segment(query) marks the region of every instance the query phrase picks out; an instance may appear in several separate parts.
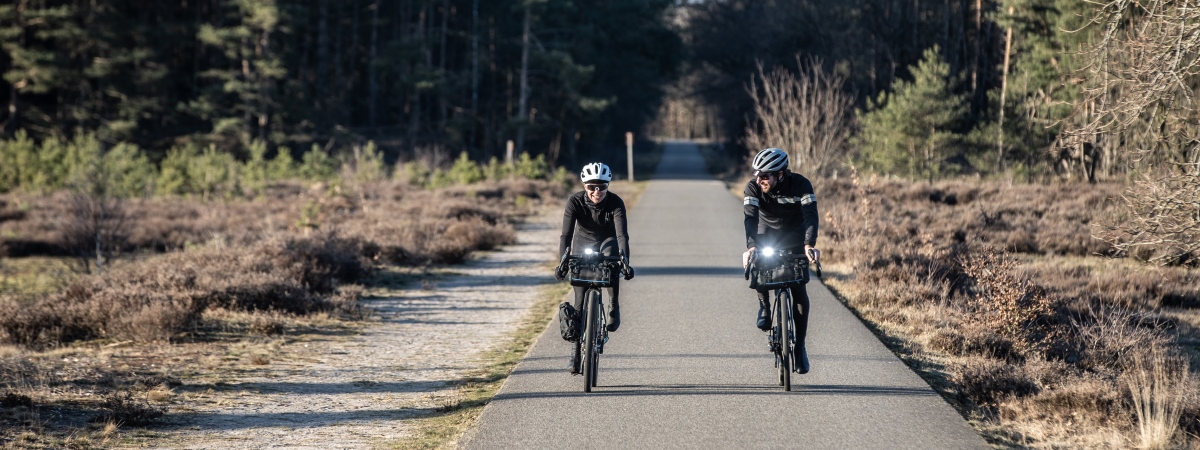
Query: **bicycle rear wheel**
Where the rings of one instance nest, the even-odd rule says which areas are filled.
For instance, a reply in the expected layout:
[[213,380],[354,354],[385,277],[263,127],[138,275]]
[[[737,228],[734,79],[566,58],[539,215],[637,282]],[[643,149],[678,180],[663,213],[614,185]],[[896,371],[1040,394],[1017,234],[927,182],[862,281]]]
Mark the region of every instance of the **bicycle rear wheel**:
[[585,293],[586,317],[582,348],[582,366],[585,382],[584,392],[591,392],[596,383],[598,356],[595,350],[600,336],[599,323],[599,292],[594,289],[590,289]]
[[775,314],[777,326],[779,343],[778,351],[780,378],[781,383],[785,391],[791,391],[792,356],[791,345],[792,325],[790,318],[790,294],[787,289],[783,289],[777,292],[777,300],[775,306]]

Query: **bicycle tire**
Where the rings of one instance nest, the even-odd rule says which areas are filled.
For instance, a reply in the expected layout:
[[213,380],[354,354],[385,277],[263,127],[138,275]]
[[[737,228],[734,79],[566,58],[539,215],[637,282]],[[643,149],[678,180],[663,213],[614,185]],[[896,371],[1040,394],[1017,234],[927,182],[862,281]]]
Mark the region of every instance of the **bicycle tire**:
[[604,327],[604,315],[605,313],[600,289],[593,290],[594,300],[593,305],[596,311],[594,323],[595,335],[595,345],[593,346],[594,352],[591,369],[592,373],[591,378],[591,386],[594,388],[598,386],[598,373],[599,361],[603,350],[604,339],[606,331]]
[[582,369],[585,383],[584,390],[585,393],[590,393],[595,385],[595,378],[596,372],[595,368],[596,360],[595,348],[599,333],[597,312],[598,306],[598,294],[595,290],[589,289],[585,294],[585,327],[582,348]]
[[785,391],[791,391],[792,353],[789,336],[793,325],[790,320],[790,294],[787,289],[782,289],[777,293],[776,312],[776,317],[778,325],[779,335],[779,365],[781,384]]

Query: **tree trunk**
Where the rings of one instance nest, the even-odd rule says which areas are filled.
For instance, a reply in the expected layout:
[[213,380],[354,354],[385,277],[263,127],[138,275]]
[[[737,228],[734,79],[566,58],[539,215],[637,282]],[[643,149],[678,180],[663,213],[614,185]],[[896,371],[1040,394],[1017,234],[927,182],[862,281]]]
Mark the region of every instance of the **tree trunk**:
[[471,146],[477,146],[476,135],[476,126],[478,122],[478,100],[479,72],[478,67],[479,63],[478,42],[478,12],[479,0],[473,0],[472,5],[471,48],[471,71],[470,80],[471,84],[470,103],[470,118],[469,137],[467,143]]
[[[421,124],[422,107],[421,102],[422,95],[415,85],[412,87],[412,94],[410,102],[408,140],[411,146],[415,146]],[[427,41],[425,37],[427,12],[426,5],[422,5],[418,11],[417,18],[417,25],[414,33],[414,37],[419,40],[420,54],[424,56],[424,67],[427,68],[431,67],[430,54],[427,45]]]
[[975,0],[975,46],[972,60],[971,77],[971,81],[972,99],[976,110],[982,109],[982,91],[980,87],[979,78],[980,58],[982,50],[983,40],[982,17],[982,0]]
[[517,116],[518,130],[516,144],[517,153],[524,152],[524,141],[528,119],[528,97],[529,93],[528,76],[528,65],[531,19],[531,7],[528,0],[525,4],[522,39],[522,51],[521,62],[519,103]]
[[367,63],[369,99],[367,99],[368,103],[368,126],[374,128],[377,124],[378,84],[376,62],[378,43],[378,31],[380,2],[377,0],[371,6],[372,13],[371,22],[371,34],[368,65]]
[[448,110],[447,94],[444,84],[446,80],[446,65],[448,22],[450,14],[450,7],[449,0],[443,0],[442,11],[442,16],[439,49],[439,66],[438,70],[439,78],[439,88],[437,92],[438,98],[438,130],[444,129],[447,120]]
[[314,104],[316,115],[316,127],[318,132],[325,131],[326,123],[325,117],[328,76],[329,52],[328,20],[329,12],[329,0],[319,0],[317,44],[317,55],[316,78],[314,93]]
[[[996,169],[998,172],[1002,170],[1005,153],[1004,142],[1004,133],[1005,103],[1007,83],[1007,76],[1009,69],[1012,35],[1012,27],[1008,27],[1006,33],[1005,50],[1002,74],[999,112],[998,133],[998,153]],[[1010,18],[1013,14],[1014,10],[1011,6],[1008,11]]]
[[343,59],[344,50],[341,20],[344,2],[337,2],[333,15],[334,20],[332,29],[333,39],[333,54],[332,58],[333,72],[333,81],[326,116],[336,119],[335,125],[345,125],[344,115],[345,109],[343,102],[345,97]]
[[[10,95],[7,109],[8,115],[0,125],[0,136],[6,136],[10,135],[9,130],[15,130],[20,127],[19,90],[17,86],[20,81],[13,81],[10,85]],[[24,47],[26,36],[24,19],[23,14],[28,4],[28,0],[21,0],[16,6],[14,12],[14,22],[19,30],[18,43],[18,47]]]

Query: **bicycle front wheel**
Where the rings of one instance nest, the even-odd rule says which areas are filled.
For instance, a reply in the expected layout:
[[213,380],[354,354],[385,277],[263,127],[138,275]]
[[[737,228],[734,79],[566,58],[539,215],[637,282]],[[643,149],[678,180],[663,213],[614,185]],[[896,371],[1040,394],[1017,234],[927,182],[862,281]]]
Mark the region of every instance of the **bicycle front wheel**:
[[778,326],[774,329],[779,331],[779,367],[781,384],[785,391],[791,391],[792,356],[792,338],[794,325],[791,321],[790,312],[791,307],[790,294],[786,288],[777,292],[777,298],[775,315]]
[[591,392],[596,383],[597,374],[598,356],[596,349],[600,336],[599,324],[600,320],[600,299],[598,290],[590,289],[585,293],[586,310],[585,327],[583,341],[583,365],[582,369],[584,374],[585,384],[584,392]]

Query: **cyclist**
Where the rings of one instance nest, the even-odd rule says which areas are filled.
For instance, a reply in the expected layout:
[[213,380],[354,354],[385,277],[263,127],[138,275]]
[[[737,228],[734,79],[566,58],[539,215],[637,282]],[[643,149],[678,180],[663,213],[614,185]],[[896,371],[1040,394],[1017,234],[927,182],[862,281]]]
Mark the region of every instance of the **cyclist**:
[[[742,256],[744,262],[759,245],[772,246],[778,250],[796,250],[802,247],[808,260],[815,263],[820,259],[820,251],[815,247],[818,228],[818,213],[816,199],[812,184],[806,177],[788,170],[788,154],[779,148],[768,148],[759,152],[752,160],[754,178],[747,183],[744,189],[744,224],[748,251]],[[810,367],[804,343],[808,324],[809,302],[806,287],[790,288],[797,309],[794,313],[797,345],[795,358],[799,374],[807,373]],[[760,305],[757,320],[757,327],[765,331],[770,331],[772,323],[771,307],[768,290],[761,290],[757,293]]]
[[[625,280],[633,279],[634,272],[628,263],[629,252],[626,209],[622,198],[608,191],[608,184],[612,179],[612,172],[607,165],[598,162],[585,165],[580,174],[585,189],[570,196],[565,207],[559,250],[557,254],[561,255],[570,247],[572,254],[581,254],[584,248],[592,248],[607,256],[612,256],[618,250],[624,261],[622,275]],[[607,325],[608,332],[616,331],[620,324],[620,313],[618,300],[619,288],[615,279],[611,289]],[[578,310],[582,309],[585,287],[575,286],[574,306]],[[555,269],[555,278],[561,281],[566,278],[568,268],[561,265]],[[571,373],[579,373],[578,353],[572,356]]]

